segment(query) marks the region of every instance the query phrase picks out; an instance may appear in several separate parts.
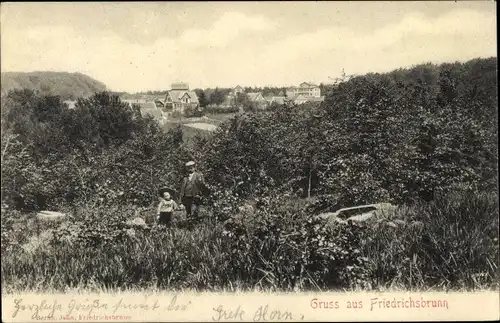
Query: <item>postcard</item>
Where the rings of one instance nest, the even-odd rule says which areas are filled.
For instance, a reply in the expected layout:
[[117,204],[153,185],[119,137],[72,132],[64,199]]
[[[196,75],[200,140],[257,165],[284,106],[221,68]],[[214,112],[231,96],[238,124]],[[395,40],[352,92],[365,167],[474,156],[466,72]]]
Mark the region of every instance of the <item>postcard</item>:
[[495,1],[345,2],[199,2],[14,2],[1,4],[1,260],[2,322],[246,322],[435,321],[499,320],[499,265],[497,36]]

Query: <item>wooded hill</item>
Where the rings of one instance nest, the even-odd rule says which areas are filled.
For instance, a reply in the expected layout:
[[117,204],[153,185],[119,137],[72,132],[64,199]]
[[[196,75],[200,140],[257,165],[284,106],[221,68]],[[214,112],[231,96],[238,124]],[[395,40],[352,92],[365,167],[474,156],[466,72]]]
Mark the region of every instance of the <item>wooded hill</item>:
[[2,95],[6,94],[13,89],[29,89],[34,91],[38,91],[40,95],[56,95],[60,96],[62,100],[75,100],[79,97],[88,97],[97,92],[101,92],[106,90],[106,85],[86,75],[79,73],[57,72],[3,72],[1,75],[1,91]]

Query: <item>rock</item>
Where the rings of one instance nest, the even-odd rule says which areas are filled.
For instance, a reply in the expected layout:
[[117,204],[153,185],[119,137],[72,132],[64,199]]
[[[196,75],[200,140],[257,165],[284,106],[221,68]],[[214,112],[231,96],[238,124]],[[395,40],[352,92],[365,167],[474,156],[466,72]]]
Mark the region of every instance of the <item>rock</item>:
[[324,213],[318,214],[318,218],[319,217],[326,220],[327,219],[336,217],[337,213],[335,212],[327,212],[329,213]]
[[137,217],[135,218],[127,221],[126,224],[131,227],[137,227],[146,228],[148,227],[146,223],[142,218]]
[[[343,208],[335,212],[322,213],[318,215],[321,218],[326,220],[330,223],[345,223],[349,221],[362,222],[372,219],[380,218],[384,214],[394,211],[397,207],[389,203],[380,203],[376,204],[373,204],[357,206],[353,207]],[[347,212],[353,212],[358,214],[346,217]]]
[[357,221],[359,222],[366,221],[371,218],[375,215],[375,211],[370,211],[372,212],[369,212],[354,216],[348,218],[347,221]]
[[37,218],[41,219],[42,220],[54,220],[66,218],[68,216],[65,214],[60,212],[50,211],[42,211],[37,214]]
[[[396,206],[389,203],[379,203],[377,204],[372,204],[343,208],[335,212],[323,213],[319,214],[318,216],[324,219],[340,218],[349,221],[366,221],[372,218],[377,217],[381,215],[396,209]],[[344,214],[348,212],[360,213],[346,218]]]

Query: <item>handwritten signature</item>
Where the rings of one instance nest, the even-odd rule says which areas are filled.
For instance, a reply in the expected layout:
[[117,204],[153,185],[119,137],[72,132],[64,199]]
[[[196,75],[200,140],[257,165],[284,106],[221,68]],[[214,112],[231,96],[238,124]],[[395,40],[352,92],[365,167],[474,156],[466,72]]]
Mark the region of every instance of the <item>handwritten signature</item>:
[[[296,320],[297,314],[294,315],[293,313],[287,310],[271,309],[269,305],[259,306],[257,310],[253,314],[252,318],[254,322],[280,321],[281,322],[288,321],[292,321]],[[240,304],[236,309],[225,309],[223,305],[220,305],[212,310],[215,312],[212,317],[212,321],[218,322],[220,321],[233,320],[246,321],[247,319],[245,311]],[[304,319],[304,315],[300,315],[300,320]]]

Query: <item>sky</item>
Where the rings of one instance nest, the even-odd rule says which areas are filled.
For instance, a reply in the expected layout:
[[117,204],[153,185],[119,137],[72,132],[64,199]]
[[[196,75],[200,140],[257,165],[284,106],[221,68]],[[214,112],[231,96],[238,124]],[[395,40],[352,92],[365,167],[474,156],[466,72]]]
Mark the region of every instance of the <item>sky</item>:
[[496,7],[493,1],[425,2],[318,2],[104,2],[0,3],[1,53],[1,70],[22,72],[37,71],[60,71],[84,73],[104,83],[109,90],[133,92],[170,89],[170,83],[181,81],[189,83],[192,88],[247,86],[282,86],[297,85],[304,81],[327,83],[342,74],[353,75],[371,72],[383,72],[427,62],[434,63],[464,61],[479,57],[496,57]]

